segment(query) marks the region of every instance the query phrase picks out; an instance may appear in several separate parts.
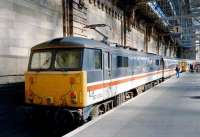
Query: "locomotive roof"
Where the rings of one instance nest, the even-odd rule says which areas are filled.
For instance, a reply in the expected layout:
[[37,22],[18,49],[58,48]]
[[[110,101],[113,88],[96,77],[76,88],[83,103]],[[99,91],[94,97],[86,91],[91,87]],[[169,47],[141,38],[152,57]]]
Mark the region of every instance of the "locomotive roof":
[[108,46],[102,42],[100,42],[95,40],[89,39],[78,37],[64,37],[62,38],[58,38],[42,43],[37,45],[33,47],[32,46],[32,50],[42,49],[57,48],[66,48],[70,47],[71,48],[80,47],[85,48],[83,47],[94,48],[108,48]]
[[126,50],[123,48],[118,48],[110,46],[102,42],[90,39],[79,37],[60,37],[62,38],[58,38],[42,43],[41,43],[31,48],[33,49],[30,50],[50,49],[55,48],[94,48],[99,49],[112,50],[112,52],[116,52],[125,53],[132,53],[149,56],[159,56],[154,54],[149,53],[145,53],[131,50]]

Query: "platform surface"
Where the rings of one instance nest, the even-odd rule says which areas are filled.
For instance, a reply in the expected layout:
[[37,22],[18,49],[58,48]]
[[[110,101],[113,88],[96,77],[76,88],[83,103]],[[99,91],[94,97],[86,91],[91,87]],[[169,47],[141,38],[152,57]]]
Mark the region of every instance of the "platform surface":
[[167,80],[163,83],[141,94],[130,101],[119,107],[111,112],[100,118],[94,122],[89,123],[78,129],[64,136],[65,137],[200,137],[200,73],[185,73],[181,74],[180,78],[173,77]]

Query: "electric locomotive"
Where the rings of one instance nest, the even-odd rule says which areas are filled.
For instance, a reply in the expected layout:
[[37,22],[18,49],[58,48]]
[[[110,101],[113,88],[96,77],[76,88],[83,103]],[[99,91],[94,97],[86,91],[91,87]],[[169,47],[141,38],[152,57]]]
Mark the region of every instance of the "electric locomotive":
[[110,46],[106,43],[84,38],[76,37],[67,37],[63,38],[59,38],[36,45],[32,48],[27,72],[25,74],[25,95],[26,109],[31,113],[39,111],[45,113],[50,111],[60,119],[66,117],[61,117],[64,113],[73,123],[76,121],[85,121],[103,113],[115,106],[134,96],[155,84],[158,84],[165,77],[171,76],[175,73],[174,69],[176,65],[177,61],[171,61],[171,63],[165,63],[174,59],[163,59],[161,56],[139,52],[115,46]]

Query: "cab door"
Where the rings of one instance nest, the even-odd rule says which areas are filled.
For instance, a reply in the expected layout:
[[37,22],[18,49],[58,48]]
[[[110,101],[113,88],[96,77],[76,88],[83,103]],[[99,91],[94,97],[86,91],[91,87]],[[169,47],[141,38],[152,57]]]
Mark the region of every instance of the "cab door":
[[105,90],[107,91],[105,92],[109,94],[106,95],[108,96],[106,97],[111,96],[111,56],[109,52],[103,52],[103,81],[105,82],[103,82]]

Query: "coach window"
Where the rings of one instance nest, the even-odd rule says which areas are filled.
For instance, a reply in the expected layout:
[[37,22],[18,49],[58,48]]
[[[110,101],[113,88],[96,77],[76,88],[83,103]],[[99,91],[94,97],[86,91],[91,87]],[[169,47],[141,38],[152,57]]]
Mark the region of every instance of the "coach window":
[[137,58],[138,67],[141,67],[141,58],[139,58],[141,57]]
[[156,61],[156,65],[159,66],[160,62],[158,58]]
[[139,60],[140,59],[136,58],[136,67],[140,66],[139,65]]
[[139,67],[140,63],[139,65],[139,58],[136,58],[136,61],[137,65],[135,66]]
[[148,64],[147,57],[145,57],[144,60],[145,66],[149,65]]
[[137,61],[135,57],[133,59],[133,64],[135,68],[137,65]]
[[128,57],[124,57],[124,67],[128,67]]
[[145,64],[143,56],[141,59],[141,66],[144,66]]

